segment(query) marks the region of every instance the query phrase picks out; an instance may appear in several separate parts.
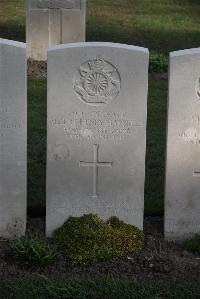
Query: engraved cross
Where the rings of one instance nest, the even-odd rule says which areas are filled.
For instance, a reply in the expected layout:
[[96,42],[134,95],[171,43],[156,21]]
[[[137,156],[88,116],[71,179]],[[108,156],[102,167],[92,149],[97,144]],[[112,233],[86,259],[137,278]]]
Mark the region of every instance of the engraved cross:
[[92,197],[97,198],[98,196],[98,168],[101,167],[112,167],[113,165],[113,163],[111,162],[99,162],[98,154],[99,150],[99,146],[98,144],[94,144],[93,147],[94,152],[93,153],[93,162],[86,162],[80,161],[79,166],[82,167],[92,167],[93,169],[93,193]]

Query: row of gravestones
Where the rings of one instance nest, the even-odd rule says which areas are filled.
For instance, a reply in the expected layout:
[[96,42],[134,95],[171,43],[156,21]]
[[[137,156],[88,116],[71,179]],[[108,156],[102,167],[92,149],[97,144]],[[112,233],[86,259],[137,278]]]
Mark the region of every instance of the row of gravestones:
[[[48,96],[47,177],[46,228],[47,236],[51,237],[54,230],[64,223],[70,215],[75,216],[92,213],[97,214],[104,219],[114,215],[127,222],[143,229],[144,188],[145,172],[146,128],[148,79],[148,50],[140,47],[108,43],[78,43],[50,47],[48,54]],[[200,48],[170,53],[170,69],[166,179],[165,202],[165,238],[170,239],[185,239],[200,232],[200,78]],[[26,44],[0,39],[0,183],[0,237],[12,238],[25,234],[26,220],[27,113],[26,68]]]

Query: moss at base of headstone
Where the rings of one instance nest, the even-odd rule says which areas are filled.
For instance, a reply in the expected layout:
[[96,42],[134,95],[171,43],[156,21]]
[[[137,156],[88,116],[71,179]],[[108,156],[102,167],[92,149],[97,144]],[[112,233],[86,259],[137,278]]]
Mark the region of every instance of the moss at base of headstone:
[[111,217],[107,222],[103,222],[97,215],[88,214],[81,217],[69,217],[62,227],[56,230],[54,234],[54,239],[55,243],[62,251],[65,257],[69,259],[75,264],[84,265],[91,264],[100,261],[105,261],[118,259],[127,257],[128,254],[132,254],[140,252],[142,250],[144,242],[144,236],[143,232],[134,226],[123,222],[116,217]]
[[188,249],[186,250],[191,251],[195,253],[200,253],[200,235],[197,235],[195,236],[191,239],[190,240],[186,240],[183,245],[184,245],[185,249]]

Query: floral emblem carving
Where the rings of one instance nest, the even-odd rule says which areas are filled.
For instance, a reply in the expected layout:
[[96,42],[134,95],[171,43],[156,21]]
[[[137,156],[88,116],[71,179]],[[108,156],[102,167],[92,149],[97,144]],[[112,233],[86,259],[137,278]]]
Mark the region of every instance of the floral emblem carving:
[[74,81],[74,88],[75,92],[79,99],[90,105],[97,106],[108,104],[110,102],[115,98],[116,98],[120,91],[121,87],[121,79],[119,74],[116,68],[110,63],[106,61],[100,57],[95,58],[97,59],[90,60],[82,64],[79,69]]
[[197,86],[196,91],[198,99],[200,100],[200,78],[198,78],[197,82]]

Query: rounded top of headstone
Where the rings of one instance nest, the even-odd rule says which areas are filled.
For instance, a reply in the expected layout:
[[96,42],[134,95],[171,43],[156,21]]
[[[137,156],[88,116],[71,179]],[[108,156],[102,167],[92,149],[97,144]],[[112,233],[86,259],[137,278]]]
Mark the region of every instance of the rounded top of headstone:
[[147,48],[131,45],[117,43],[105,42],[81,42],[77,43],[72,43],[56,45],[50,46],[48,51],[50,52],[51,51],[59,50],[71,48],[86,48],[90,47],[113,48],[124,49],[129,50],[146,53],[147,55],[149,52],[149,50]]
[[4,45],[16,47],[23,48],[25,49],[26,48],[26,44],[21,42],[11,40],[5,39],[0,38],[0,44],[3,44]]

